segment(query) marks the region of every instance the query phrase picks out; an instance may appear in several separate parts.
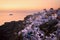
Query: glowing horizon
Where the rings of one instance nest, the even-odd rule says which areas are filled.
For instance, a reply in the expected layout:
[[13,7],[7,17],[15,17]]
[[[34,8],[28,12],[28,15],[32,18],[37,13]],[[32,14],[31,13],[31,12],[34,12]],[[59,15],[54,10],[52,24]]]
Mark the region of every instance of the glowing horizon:
[[[45,8],[47,9],[52,8],[56,9],[60,7],[60,0],[0,0],[0,24],[3,24],[5,22],[17,20],[23,20],[26,15],[32,14],[32,12],[34,12],[38,11],[42,9],[46,9]],[[11,11],[15,11],[13,12],[18,11],[15,13],[12,12],[13,16],[9,16],[9,15]],[[9,11],[10,11],[10,12],[9,13]],[[18,12],[19,11],[21,12]]]
[[53,8],[57,8],[60,7],[60,2],[59,4],[60,0],[46,0],[48,1],[44,0],[0,0],[0,10],[37,10],[45,8],[47,8],[47,9],[51,7]]

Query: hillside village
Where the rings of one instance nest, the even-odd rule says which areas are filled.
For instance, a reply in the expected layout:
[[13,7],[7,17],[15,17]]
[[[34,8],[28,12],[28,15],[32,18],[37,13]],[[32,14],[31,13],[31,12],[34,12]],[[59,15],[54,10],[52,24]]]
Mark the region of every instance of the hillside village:
[[38,12],[31,15],[27,15],[24,19],[25,20],[13,21],[9,22],[5,22],[4,24],[0,26],[0,40],[60,40],[60,8],[59,8],[55,10],[52,8],[48,9],[50,10],[43,9],[43,11]]

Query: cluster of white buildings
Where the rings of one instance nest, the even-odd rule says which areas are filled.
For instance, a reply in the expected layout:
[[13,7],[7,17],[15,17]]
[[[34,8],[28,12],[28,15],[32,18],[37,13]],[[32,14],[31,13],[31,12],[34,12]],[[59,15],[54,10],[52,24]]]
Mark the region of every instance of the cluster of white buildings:
[[[56,34],[55,36],[54,32],[52,34],[50,34],[49,38],[48,36],[44,36],[44,32],[40,30],[38,26],[44,23],[50,21],[48,20],[52,20],[57,19],[59,22],[57,25],[59,25],[60,27],[60,20],[56,18],[59,17],[60,17],[60,10],[57,11],[57,12],[51,8],[48,12],[45,8],[43,11],[42,11],[34,14],[29,17],[26,21],[26,23],[27,23],[25,28],[26,29],[22,30],[23,38],[23,40],[57,40],[58,39]],[[59,31],[58,35],[59,34],[60,36],[60,29],[56,29],[58,30],[56,31],[55,32],[56,33]],[[58,37],[60,37],[59,35]]]

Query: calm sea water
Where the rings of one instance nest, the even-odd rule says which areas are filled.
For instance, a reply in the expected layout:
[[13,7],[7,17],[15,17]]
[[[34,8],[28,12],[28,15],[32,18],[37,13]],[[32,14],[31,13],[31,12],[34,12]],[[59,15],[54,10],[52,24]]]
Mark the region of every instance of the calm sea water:
[[31,13],[17,13],[9,12],[11,13],[6,12],[2,12],[1,14],[0,12],[0,25],[4,24],[4,22],[8,22],[13,21],[23,20],[25,16],[26,17],[28,15],[33,14]]

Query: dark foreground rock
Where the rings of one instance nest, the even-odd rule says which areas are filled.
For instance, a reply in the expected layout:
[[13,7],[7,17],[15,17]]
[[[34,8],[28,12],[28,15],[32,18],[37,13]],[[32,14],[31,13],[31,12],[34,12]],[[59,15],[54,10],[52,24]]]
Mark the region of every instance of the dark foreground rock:
[[23,21],[19,21],[15,22],[17,21],[14,21],[10,22],[6,22],[4,25],[0,26],[0,40],[18,40],[18,32],[22,30],[23,29],[24,29]]

